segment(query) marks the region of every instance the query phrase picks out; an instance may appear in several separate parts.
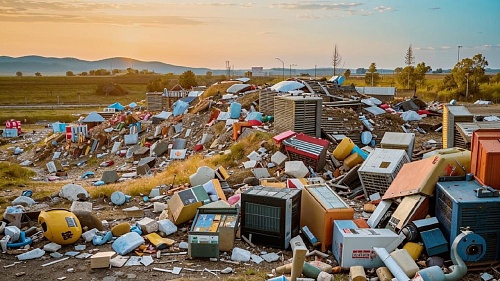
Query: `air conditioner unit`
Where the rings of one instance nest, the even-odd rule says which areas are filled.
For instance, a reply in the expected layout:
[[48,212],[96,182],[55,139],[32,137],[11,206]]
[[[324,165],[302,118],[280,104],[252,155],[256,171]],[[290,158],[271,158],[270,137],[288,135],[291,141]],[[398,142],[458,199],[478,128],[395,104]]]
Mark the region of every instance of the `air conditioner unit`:
[[290,130],[299,133],[301,132],[310,136],[321,137],[321,124],[322,102],[322,98],[318,97],[298,96],[274,96],[274,123],[275,131],[278,133]]
[[[497,192],[490,188],[487,188],[476,181],[444,181],[437,183],[436,190],[436,216],[441,226],[443,233],[450,243],[461,233],[460,228],[467,227],[476,234],[480,235],[486,242],[486,252],[484,257],[478,261],[500,260],[500,199]],[[465,260],[466,257],[460,256]]]
[[301,189],[273,188],[258,186],[254,186],[241,194],[241,233],[248,238],[251,237],[251,242],[283,249],[287,249],[291,238],[299,234],[300,224],[301,200]]

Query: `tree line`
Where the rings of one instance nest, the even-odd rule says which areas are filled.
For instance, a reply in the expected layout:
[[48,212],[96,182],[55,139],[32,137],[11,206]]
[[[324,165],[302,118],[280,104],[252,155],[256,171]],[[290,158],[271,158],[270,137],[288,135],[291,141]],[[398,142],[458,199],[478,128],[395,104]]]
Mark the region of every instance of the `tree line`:
[[[394,86],[403,89],[411,90],[429,97],[435,97],[446,100],[456,99],[469,101],[478,99],[489,100],[496,102],[500,102],[500,72],[494,75],[486,75],[486,69],[488,62],[482,54],[477,54],[470,58],[464,58],[455,65],[449,74],[446,74],[441,82],[437,85],[428,85],[426,75],[433,73],[443,73],[442,68],[432,71],[432,67],[423,62],[418,63],[415,67],[415,58],[411,44],[406,51],[404,59],[406,67],[397,67],[393,71]],[[367,70],[359,67],[356,71],[357,74],[364,74],[364,81],[366,85],[374,86],[378,86],[381,80],[381,76],[377,69],[376,63],[372,62]],[[334,76],[337,65],[342,61],[336,44],[332,57],[332,64],[334,67]],[[352,72],[348,68],[343,74],[348,79]]]

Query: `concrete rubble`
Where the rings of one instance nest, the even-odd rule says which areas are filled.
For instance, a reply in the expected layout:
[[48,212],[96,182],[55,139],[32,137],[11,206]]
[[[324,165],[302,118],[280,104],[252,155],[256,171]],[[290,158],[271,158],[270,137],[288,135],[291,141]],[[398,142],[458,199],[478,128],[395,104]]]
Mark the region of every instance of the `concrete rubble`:
[[[500,138],[500,129],[480,130],[470,135],[468,144],[459,139],[460,133],[452,134],[458,141],[448,145],[449,131],[454,131],[457,120],[442,118],[444,111],[448,117],[457,105],[426,104],[416,98],[392,104],[357,93],[355,89],[325,81],[295,80],[303,86],[304,101],[315,105],[321,120],[297,120],[297,116],[272,120],[273,116],[286,116],[287,112],[273,106],[274,96],[283,97],[300,111],[299,101],[268,88],[227,95],[215,100],[198,97],[190,102],[179,100],[159,115],[143,109],[119,112],[95,122],[68,124],[66,131],[44,136],[29,134],[30,141],[42,144],[30,151],[11,150],[19,164],[44,170],[37,178],[43,181],[70,181],[49,199],[51,207],[64,200],[71,202],[70,214],[41,222],[37,215],[52,208],[30,199],[32,194],[19,195],[5,211],[0,231],[3,254],[28,263],[43,260],[42,267],[78,259],[92,270],[113,271],[116,277],[120,268],[144,267],[156,276],[219,279],[221,274],[235,274],[261,267],[269,280],[306,280],[335,280],[335,274],[349,275],[350,280],[411,280],[433,280],[452,275],[458,280],[470,272],[480,272],[484,281],[499,276],[497,269],[500,251],[494,247],[500,228],[486,218],[486,224],[459,221],[463,203],[452,204],[454,194],[448,190],[456,185],[475,196],[471,201],[487,204],[495,211],[500,207],[499,182],[488,169],[478,164],[480,153],[499,154],[500,148],[493,140]],[[233,144],[256,131],[274,134],[272,142],[264,142],[233,167],[199,166],[187,183],[174,182],[152,187],[148,195],[132,196],[120,191],[113,192],[109,199],[92,198],[85,187],[96,187],[155,175],[166,170],[171,163],[199,155],[205,157],[228,154]],[[256,93],[255,101],[248,107],[237,98]],[[465,247],[474,247],[475,251],[462,251],[460,238],[477,241]],[[248,176],[243,180],[233,183],[234,169]],[[78,241],[65,246],[56,242],[76,237]],[[214,131],[216,124],[223,124],[222,134]],[[121,213],[116,219],[108,215],[109,210]],[[69,231],[60,221],[72,226]],[[302,132],[318,126],[308,134]]]

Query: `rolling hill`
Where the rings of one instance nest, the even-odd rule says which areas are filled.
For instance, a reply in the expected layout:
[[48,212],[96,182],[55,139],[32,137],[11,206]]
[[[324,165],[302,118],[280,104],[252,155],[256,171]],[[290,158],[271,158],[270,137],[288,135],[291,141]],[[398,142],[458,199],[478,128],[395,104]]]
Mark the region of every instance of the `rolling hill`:
[[185,66],[178,66],[155,61],[141,61],[133,59],[121,57],[110,58],[94,61],[89,61],[72,58],[62,58],[35,56],[12,57],[6,56],[0,56],[0,75],[7,76],[14,76],[19,71],[28,76],[34,75],[37,71],[44,75],[65,75],[67,71],[71,71],[75,74],[83,72],[89,72],[90,70],[105,69],[109,70],[114,69],[118,69],[123,70],[129,68],[140,70],[146,69],[158,73],[169,73],[180,74],[188,70],[193,71],[196,75],[204,74],[211,69],[205,68],[193,68]]

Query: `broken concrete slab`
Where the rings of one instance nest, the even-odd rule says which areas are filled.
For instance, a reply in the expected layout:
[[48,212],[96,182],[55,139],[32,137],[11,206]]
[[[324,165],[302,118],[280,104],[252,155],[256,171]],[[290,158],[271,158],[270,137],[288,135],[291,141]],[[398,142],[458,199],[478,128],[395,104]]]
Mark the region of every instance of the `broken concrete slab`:
[[151,173],[151,169],[149,165],[148,164],[144,164],[139,166],[138,166],[136,170],[136,175],[147,175]]
[[159,141],[154,144],[153,145],[151,149],[152,155],[150,156],[154,156],[158,157],[162,155],[166,152],[168,151],[169,145],[167,142],[163,141]]
[[304,178],[309,172],[308,168],[305,165],[302,161],[289,161],[285,162],[285,173],[291,176],[298,178]]
[[64,186],[63,186],[59,193],[59,197],[61,197],[72,201],[76,201],[83,197],[84,199],[88,199],[90,196],[89,194],[82,186],[74,184],[68,184]]
[[215,171],[211,168],[207,166],[202,166],[198,168],[196,173],[190,176],[190,182],[192,186],[195,186],[202,185],[211,180],[215,178]]
[[147,164],[150,168],[153,168],[156,162],[156,157],[145,157],[139,160],[138,166],[142,166]]
[[106,184],[108,183],[112,183],[116,182],[120,178],[118,175],[116,170],[107,170],[109,171],[104,171],[102,175],[101,180],[102,181]]
[[279,166],[280,165],[285,161],[286,161],[287,157],[286,155],[279,151],[276,151],[271,157],[271,161],[277,165]]
[[267,169],[268,168],[255,168],[251,170],[253,171],[252,172],[257,179],[266,178],[272,177]]
[[138,133],[134,134],[132,134],[124,135],[124,141],[125,145],[133,145],[138,143]]

